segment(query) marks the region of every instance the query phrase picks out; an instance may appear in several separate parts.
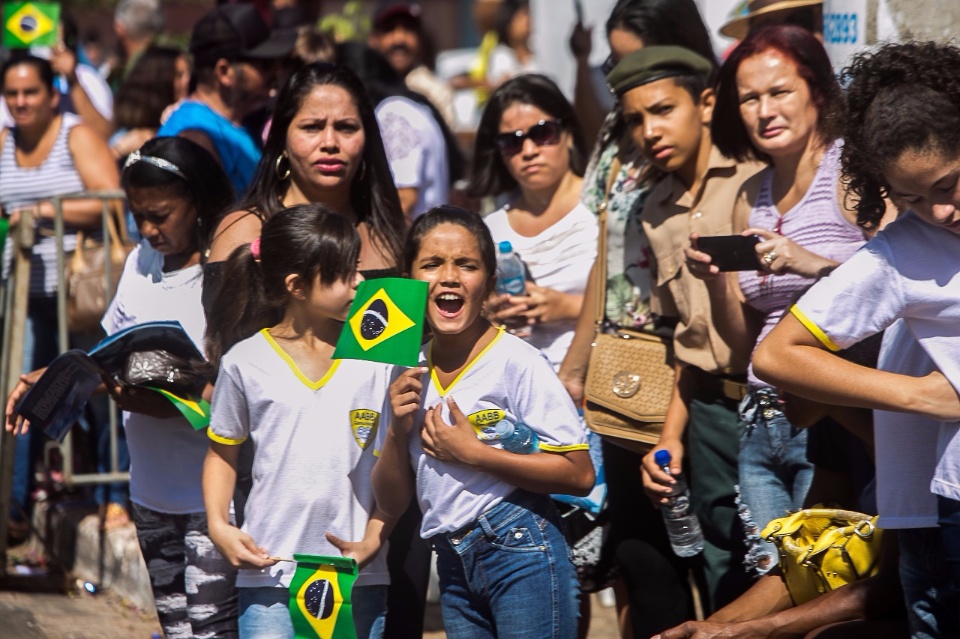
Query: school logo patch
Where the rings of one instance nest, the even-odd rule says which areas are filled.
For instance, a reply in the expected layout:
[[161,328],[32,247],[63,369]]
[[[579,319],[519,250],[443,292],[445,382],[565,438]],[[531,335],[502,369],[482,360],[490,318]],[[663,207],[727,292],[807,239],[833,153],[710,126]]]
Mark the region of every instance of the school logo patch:
[[350,421],[353,434],[358,445],[364,450],[375,440],[379,424],[380,413],[369,409],[350,410]]
[[477,411],[468,415],[467,418],[469,422],[473,427],[479,439],[484,440],[490,440],[497,439],[493,427],[500,421],[506,418],[506,414],[504,410],[496,408]]

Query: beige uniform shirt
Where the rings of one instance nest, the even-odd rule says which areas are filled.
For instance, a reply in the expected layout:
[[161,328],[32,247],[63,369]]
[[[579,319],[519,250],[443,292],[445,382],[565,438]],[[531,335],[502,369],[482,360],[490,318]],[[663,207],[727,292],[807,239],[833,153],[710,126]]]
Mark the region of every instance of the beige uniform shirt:
[[714,146],[710,155],[708,168],[697,193],[692,192],[673,174],[666,175],[648,194],[642,215],[642,226],[651,246],[655,261],[654,269],[657,285],[654,290],[652,304],[662,315],[678,317],[674,341],[676,357],[680,363],[695,366],[708,373],[737,376],[745,374],[749,353],[733,353],[718,333],[712,322],[710,298],[705,283],[687,271],[684,249],[690,245],[689,236],[693,231],[705,236],[733,234],[733,215],[735,201],[743,183],[766,165],[758,162],[738,163],[724,157]]

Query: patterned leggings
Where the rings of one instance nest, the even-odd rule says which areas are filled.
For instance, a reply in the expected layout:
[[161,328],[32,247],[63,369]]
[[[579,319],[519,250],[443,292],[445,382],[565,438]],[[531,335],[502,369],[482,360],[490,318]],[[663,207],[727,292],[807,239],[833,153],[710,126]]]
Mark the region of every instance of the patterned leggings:
[[180,639],[237,638],[238,599],[235,584],[237,571],[221,555],[209,537],[205,513],[171,514],[154,511],[134,503],[132,507],[139,543],[149,574],[160,623],[167,639]]

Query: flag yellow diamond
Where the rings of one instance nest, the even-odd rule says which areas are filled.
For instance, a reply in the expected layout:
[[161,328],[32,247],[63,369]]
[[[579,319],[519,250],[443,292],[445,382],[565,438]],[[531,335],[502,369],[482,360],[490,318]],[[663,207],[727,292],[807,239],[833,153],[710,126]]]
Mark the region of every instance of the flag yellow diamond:
[[378,292],[371,297],[366,305],[348,320],[353,334],[361,348],[366,351],[405,331],[417,324],[400,310],[382,287]]
[[8,18],[5,24],[7,30],[26,44],[50,34],[55,30],[56,24],[44,13],[32,4],[27,3]]

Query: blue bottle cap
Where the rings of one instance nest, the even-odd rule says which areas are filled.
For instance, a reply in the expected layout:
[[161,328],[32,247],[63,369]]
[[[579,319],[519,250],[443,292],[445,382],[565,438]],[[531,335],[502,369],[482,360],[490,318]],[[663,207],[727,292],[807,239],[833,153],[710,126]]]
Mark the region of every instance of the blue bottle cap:
[[510,241],[500,241],[498,247],[499,253],[509,253],[513,251],[512,244]]
[[670,464],[671,460],[671,456],[669,451],[664,449],[660,449],[655,452],[654,458],[656,465],[662,467]]

